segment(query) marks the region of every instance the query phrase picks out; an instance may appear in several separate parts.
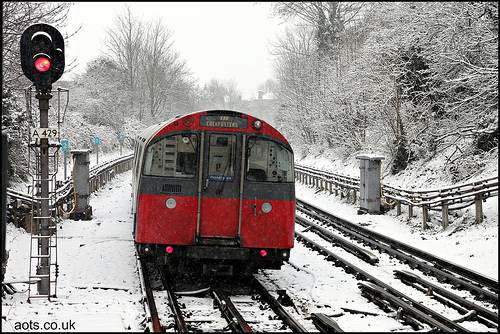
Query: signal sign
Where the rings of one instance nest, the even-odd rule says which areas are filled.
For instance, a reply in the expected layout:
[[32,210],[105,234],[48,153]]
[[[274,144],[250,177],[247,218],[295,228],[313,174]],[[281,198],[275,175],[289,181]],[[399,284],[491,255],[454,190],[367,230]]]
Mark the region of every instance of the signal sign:
[[64,151],[69,151],[69,141],[67,140],[61,140],[61,150]]
[[59,134],[57,129],[55,128],[30,128],[30,136],[32,139],[47,138],[59,138]]

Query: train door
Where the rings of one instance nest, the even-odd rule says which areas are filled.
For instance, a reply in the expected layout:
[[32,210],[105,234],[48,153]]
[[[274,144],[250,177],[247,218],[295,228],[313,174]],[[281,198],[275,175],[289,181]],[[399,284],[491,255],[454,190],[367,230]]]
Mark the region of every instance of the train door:
[[241,156],[241,149],[238,144],[242,142],[241,134],[229,133],[222,133],[206,132],[204,145],[205,143],[203,161],[202,190],[200,196],[200,215],[198,229],[198,235],[202,238],[220,239],[222,243],[229,240],[237,240],[239,225],[240,190]]

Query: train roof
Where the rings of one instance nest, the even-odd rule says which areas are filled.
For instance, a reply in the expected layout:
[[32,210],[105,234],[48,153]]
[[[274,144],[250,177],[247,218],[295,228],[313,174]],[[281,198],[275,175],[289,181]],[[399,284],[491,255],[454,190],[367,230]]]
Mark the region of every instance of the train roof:
[[[230,130],[234,132],[260,133],[272,136],[290,145],[281,133],[268,123],[251,115],[236,111],[228,110],[213,109],[209,110],[198,111],[179,116],[173,118],[153,125],[144,130],[138,135],[138,139],[145,142],[171,131],[194,130],[226,131]],[[260,120],[260,127],[255,126]]]

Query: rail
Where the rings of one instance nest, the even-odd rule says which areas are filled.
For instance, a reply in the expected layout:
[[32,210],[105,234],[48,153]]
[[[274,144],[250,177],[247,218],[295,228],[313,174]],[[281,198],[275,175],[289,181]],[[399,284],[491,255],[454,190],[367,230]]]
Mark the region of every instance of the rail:
[[[427,223],[430,210],[441,210],[442,214],[442,225],[444,230],[448,225],[448,211],[453,210],[462,209],[475,203],[476,217],[476,222],[480,223],[483,217],[482,208],[482,202],[490,197],[498,196],[498,176],[485,179],[438,189],[431,189],[409,190],[383,184],[381,188],[381,202],[388,206],[396,205],[397,211],[397,215],[401,215],[401,204],[408,205],[409,220],[413,215],[413,207],[421,207],[423,211],[423,229],[428,228]],[[312,185],[321,191],[329,191],[330,194],[335,193],[336,197],[340,193],[341,198],[347,197],[349,199],[351,196],[354,204],[359,193],[360,185],[360,179],[358,178],[321,170],[307,166],[295,165],[295,179],[300,182],[308,185]]]

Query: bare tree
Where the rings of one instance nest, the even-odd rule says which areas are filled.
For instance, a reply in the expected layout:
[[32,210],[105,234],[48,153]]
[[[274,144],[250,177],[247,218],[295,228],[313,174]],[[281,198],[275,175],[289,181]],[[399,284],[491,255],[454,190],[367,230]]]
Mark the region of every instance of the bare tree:
[[2,81],[3,92],[7,89],[18,89],[28,84],[28,80],[23,77],[23,73],[20,64],[20,39],[22,34],[26,28],[33,24],[43,22],[54,26],[59,29],[65,27],[65,21],[71,5],[70,3],[40,2],[2,2],[2,72],[3,76]]
[[65,20],[70,7],[70,3],[34,2],[8,2],[2,2],[2,132],[8,134],[8,153],[9,167],[7,171],[9,180],[15,180],[19,178],[25,181],[29,178],[28,170],[27,149],[29,122],[24,103],[19,103],[19,90],[26,87],[31,83],[24,76],[20,64],[20,39],[22,34],[30,25],[41,22],[50,24],[61,30],[65,25]]
[[[127,73],[128,83],[128,87],[119,87],[119,88],[128,90],[130,99],[130,109],[132,110],[138,105],[140,111],[142,106],[141,99],[143,95],[139,86],[141,61],[143,55],[145,30],[142,21],[137,17],[133,15],[130,5],[125,4],[124,9],[122,14],[117,16],[114,20],[114,26],[106,28],[107,37],[105,44],[108,50],[108,54],[116,63],[118,67]],[[143,114],[139,112],[139,119]],[[139,103],[135,103],[138,98]],[[122,111],[125,112],[127,108]]]
[[314,102],[314,97],[317,93],[318,85],[317,74],[314,39],[314,34],[311,28],[307,26],[300,26],[293,29],[294,30],[287,29],[283,35],[279,37],[273,48],[273,54],[279,57],[274,66],[274,71],[276,79],[279,85],[279,89],[276,94],[282,105],[278,118],[278,123],[283,132],[294,142],[308,145],[314,143],[317,139],[318,132],[317,131]]
[[272,79],[267,79],[267,80],[258,85],[258,89],[264,92],[265,93],[273,93],[277,92],[278,88],[278,85],[276,81]]
[[189,81],[185,79],[190,73],[185,62],[180,58],[180,54],[173,50],[172,32],[166,28],[160,20],[149,25],[145,46],[144,44],[144,56],[142,65],[144,70],[144,79],[147,85],[147,97],[149,104],[149,111],[151,116],[155,118],[167,111],[169,105],[172,105],[172,99],[176,91],[187,87],[184,84]]
[[202,98],[200,102],[201,107],[204,108],[231,109],[236,109],[242,105],[241,92],[238,88],[234,78],[230,80],[220,80],[214,78],[209,81],[204,87],[202,91]]
[[129,85],[132,91],[136,90],[142,50],[144,43],[145,30],[142,21],[137,17],[133,15],[130,5],[125,4],[124,9],[122,14],[117,16],[114,20],[115,27],[110,28],[106,28],[107,37],[105,44],[109,51],[111,58],[114,59],[118,67],[124,69],[128,74]]
[[141,19],[134,16],[130,6],[126,4],[123,13],[117,16],[112,27],[107,29],[108,38],[106,44],[110,56],[116,63],[118,67],[126,71],[128,79],[128,85],[127,89],[130,93],[130,107],[131,113],[136,113],[141,121],[146,110],[150,118],[157,118],[170,109],[189,104],[187,101],[192,84],[188,78],[190,74],[185,62],[180,59],[180,54],[173,50],[173,33],[163,25],[161,19],[154,22],[145,22]]

